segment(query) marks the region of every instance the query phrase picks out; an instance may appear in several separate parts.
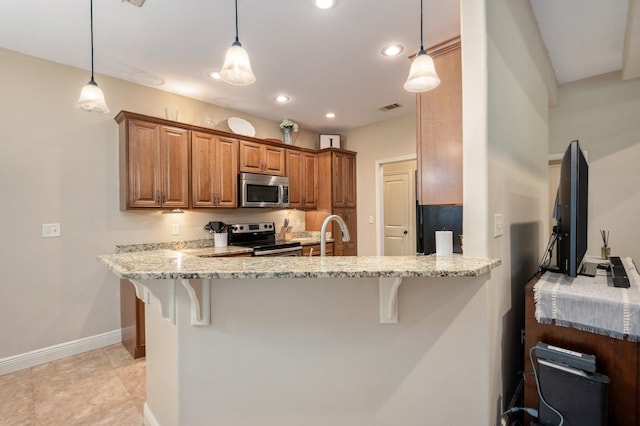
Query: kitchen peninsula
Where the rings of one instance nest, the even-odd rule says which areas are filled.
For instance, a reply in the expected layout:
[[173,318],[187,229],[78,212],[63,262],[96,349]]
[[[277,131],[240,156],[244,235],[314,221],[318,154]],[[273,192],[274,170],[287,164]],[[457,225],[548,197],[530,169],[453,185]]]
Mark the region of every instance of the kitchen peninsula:
[[139,297],[149,304],[146,311],[147,341],[147,402],[145,406],[145,423],[154,425],[203,424],[246,425],[318,425],[341,424],[357,425],[424,424],[429,415],[423,398],[456,398],[455,389],[447,388],[450,372],[463,375],[486,364],[488,354],[475,354],[467,349],[487,336],[476,331],[477,324],[488,319],[474,294],[482,291],[491,270],[501,264],[498,259],[474,259],[456,255],[448,257],[427,256],[388,257],[202,258],[171,250],[156,250],[99,256],[99,260],[117,276],[134,282]]

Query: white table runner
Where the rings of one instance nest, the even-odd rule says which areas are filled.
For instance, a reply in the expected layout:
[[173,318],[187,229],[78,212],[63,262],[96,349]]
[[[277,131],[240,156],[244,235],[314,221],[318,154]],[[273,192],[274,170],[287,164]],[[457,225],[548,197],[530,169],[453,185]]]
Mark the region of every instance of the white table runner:
[[546,272],[534,286],[535,316],[539,323],[550,323],[554,320],[556,325],[570,327],[594,333],[601,334],[620,339],[626,338],[631,341],[640,341],[640,276],[631,258],[622,258],[623,263],[629,275],[630,288],[626,289],[613,287],[612,278],[607,278],[607,272],[603,270],[598,270],[596,277],[580,276],[573,278],[558,273]]

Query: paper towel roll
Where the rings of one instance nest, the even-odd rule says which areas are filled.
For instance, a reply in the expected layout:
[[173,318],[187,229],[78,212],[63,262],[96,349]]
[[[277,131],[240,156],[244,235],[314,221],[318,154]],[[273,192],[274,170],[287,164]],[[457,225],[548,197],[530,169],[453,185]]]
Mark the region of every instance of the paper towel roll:
[[452,255],[453,249],[453,231],[436,231],[436,255],[441,256],[448,256]]

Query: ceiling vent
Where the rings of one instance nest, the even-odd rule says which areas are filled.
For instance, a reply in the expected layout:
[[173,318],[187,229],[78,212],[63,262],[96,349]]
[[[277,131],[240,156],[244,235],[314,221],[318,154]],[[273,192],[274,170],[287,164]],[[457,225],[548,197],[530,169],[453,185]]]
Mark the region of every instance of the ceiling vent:
[[401,105],[397,103],[393,103],[379,108],[379,110],[385,112],[401,107],[403,105]]

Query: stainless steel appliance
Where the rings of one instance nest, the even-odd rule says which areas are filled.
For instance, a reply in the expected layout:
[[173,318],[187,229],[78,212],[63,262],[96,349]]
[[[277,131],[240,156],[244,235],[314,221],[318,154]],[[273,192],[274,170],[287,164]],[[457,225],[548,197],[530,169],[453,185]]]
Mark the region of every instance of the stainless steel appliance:
[[289,206],[289,181],[288,177],[265,175],[250,173],[241,173],[238,175],[239,207],[256,207],[285,208]]
[[280,243],[276,242],[275,224],[272,222],[258,222],[256,223],[242,223],[227,225],[229,230],[229,237],[228,241],[229,245],[249,247],[253,248],[252,256],[302,256],[302,248],[300,242],[292,242]]

